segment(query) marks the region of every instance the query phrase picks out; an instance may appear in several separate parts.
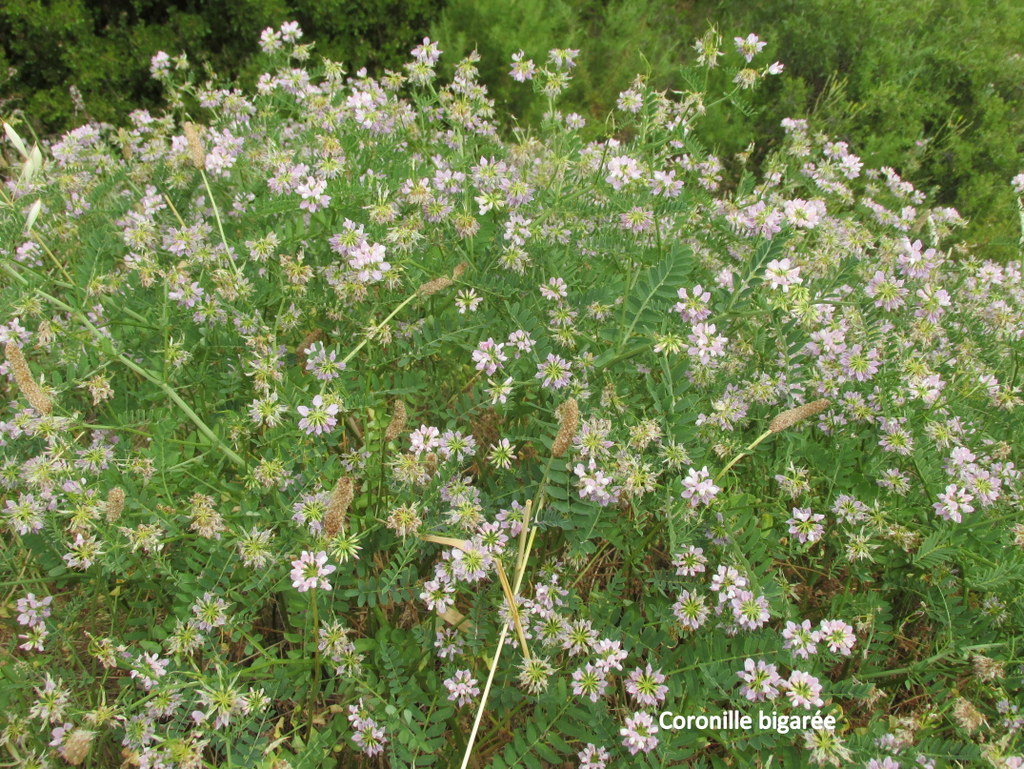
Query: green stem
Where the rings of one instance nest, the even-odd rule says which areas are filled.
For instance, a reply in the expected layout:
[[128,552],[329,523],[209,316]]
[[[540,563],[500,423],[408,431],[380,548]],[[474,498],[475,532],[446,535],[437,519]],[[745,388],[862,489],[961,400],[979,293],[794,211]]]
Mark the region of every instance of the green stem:
[[320,687],[321,667],[320,651],[317,636],[319,627],[317,593],[317,589],[313,587],[310,591],[311,615],[311,629],[309,635],[314,647],[314,676],[308,699],[308,721],[307,740],[312,738],[316,702]]
[[716,483],[742,458],[748,455],[763,441],[772,434],[773,430],[767,430],[744,450],[731,459],[729,463],[715,476],[714,481]]
[[[404,300],[380,323],[375,325],[378,328],[383,327],[398,314],[401,310],[415,299],[419,295],[415,292]],[[341,364],[347,364],[367,343],[370,339],[370,335],[366,335],[343,359]]]
[[[92,333],[109,354],[115,357],[118,361],[161,389],[195,425],[225,456],[242,469],[246,468],[245,460],[224,443],[181,397],[176,390],[149,371],[115,350],[109,338],[105,336],[81,313],[60,300],[42,291],[37,290],[40,295],[56,306],[70,313]],[[1,265],[9,274],[16,275],[7,264]]]
[[905,676],[919,671],[938,661],[945,659],[956,653],[956,648],[947,648],[928,658],[920,661],[911,666],[904,667],[896,669],[864,674],[859,674],[857,677],[863,680],[885,678],[896,676]]
[[199,169],[204,185],[209,197],[210,203],[213,209],[220,236],[225,249],[225,253],[231,264],[236,274],[240,272],[234,260],[227,242],[223,227],[222,221],[216,201],[209,183],[208,178],[203,169]]

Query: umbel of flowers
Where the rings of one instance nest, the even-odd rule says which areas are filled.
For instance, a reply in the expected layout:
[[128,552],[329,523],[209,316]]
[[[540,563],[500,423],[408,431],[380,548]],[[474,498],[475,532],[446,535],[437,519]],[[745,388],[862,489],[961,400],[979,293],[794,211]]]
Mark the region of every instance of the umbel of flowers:
[[[777,755],[777,765],[1020,766],[1024,555],[1020,461],[1024,289],[1020,264],[981,262],[953,238],[962,221],[887,168],[867,169],[851,148],[794,119],[758,174],[713,154],[696,139],[706,108],[782,72],[755,35],[726,42],[712,29],[697,42],[690,83],[725,83],[726,92],[657,92],[638,76],[600,128],[559,109],[559,94],[571,86],[576,50],[514,55],[509,74],[548,106],[541,126],[512,131],[479,81],[475,54],[440,78],[441,49],[425,39],[403,71],[375,78],[314,57],[296,23],[263,32],[266,68],[252,92],[204,81],[183,56],[156,55],[151,70],[168,95],[165,113],[133,112],[125,128],[90,123],[40,148],[5,123],[10,172],[0,192],[1,487],[4,652],[0,752],[15,766],[486,766],[746,764]],[[734,712],[831,718],[835,729],[678,730],[672,718]]]

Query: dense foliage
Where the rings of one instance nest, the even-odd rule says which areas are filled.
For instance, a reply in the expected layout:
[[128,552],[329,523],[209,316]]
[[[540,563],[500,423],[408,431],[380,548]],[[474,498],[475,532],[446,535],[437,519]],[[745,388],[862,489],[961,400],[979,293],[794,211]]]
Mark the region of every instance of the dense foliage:
[[[755,167],[782,141],[781,119],[806,117],[831,136],[858,147],[867,164],[890,167],[969,219],[963,237],[982,255],[1002,261],[1014,257],[1017,238],[1013,213],[1016,200],[1005,184],[1020,164],[1024,110],[1024,5],[1014,0],[774,0],[770,3],[711,0],[682,4],[663,0],[524,0],[514,3],[471,0],[377,0],[371,3],[299,0],[238,0],[155,2],[151,0],[11,0],[0,5],[0,101],[9,111],[20,110],[40,134],[66,130],[93,119],[122,126],[133,108],[153,108],[160,98],[143,64],[159,49],[186,53],[193,63],[250,86],[259,72],[254,41],[261,29],[295,17],[317,42],[316,53],[342,63],[352,73],[365,66],[374,77],[400,67],[404,55],[428,27],[448,44],[448,69],[475,48],[481,53],[481,79],[503,110],[503,131],[512,116],[537,128],[544,109],[506,79],[500,65],[521,45],[528,56],[543,57],[550,48],[568,44],[581,50],[575,79],[563,104],[600,126],[613,112],[616,98],[638,72],[647,74],[652,88],[685,90],[696,86],[684,79],[694,56],[689,42],[713,22],[729,37],[754,28],[770,43],[766,54],[787,63],[791,76],[709,112],[698,128],[700,139],[722,157],[730,185],[739,175],[749,145],[756,142]],[[699,84],[717,90],[722,82]]]
[[36,131],[44,135],[67,130],[93,120],[127,126],[129,112],[138,108],[155,108],[162,95],[149,76],[147,62],[159,49],[185,54],[194,66],[251,84],[259,73],[257,37],[262,29],[296,18],[307,33],[316,37],[316,53],[344,63],[352,72],[364,66],[379,74],[387,67],[397,68],[442,6],[440,0],[378,0],[356,3],[335,0],[55,0],[6,0],[0,4],[0,95],[5,111],[20,110]]
[[759,142],[785,117],[812,113],[815,126],[860,148],[867,163],[892,166],[971,220],[963,236],[983,254],[1001,260],[1015,258],[1018,234],[1014,195],[1004,182],[1019,170],[1024,143],[1024,4],[1011,0],[964,1],[960,0],[873,0],[867,4],[856,0],[787,0],[769,5],[725,0],[719,7],[723,23],[758,29],[773,42],[772,55],[785,60],[791,77],[764,91],[761,103],[768,107],[754,127]]
[[785,62],[790,74],[747,98],[713,110],[696,130],[701,139],[723,157],[730,180],[736,177],[735,155],[757,142],[756,166],[783,140],[782,119],[807,117],[822,130],[857,147],[868,164],[891,167],[971,220],[963,236],[983,254],[1003,261],[1016,253],[1015,199],[1005,183],[1018,171],[1024,139],[1024,5],[1014,0],[777,0],[753,3],[742,0],[705,0],[684,4],[661,0],[530,0],[519,3],[450,0],[433,30],[450,43],[453,61],[477,46],[484,58],[483,80],[513,115],[528,114],[523,96],[499,78],[497,61],[505,61],[520,45],[535,58],[553,46],[569,44],[581,49],[578,73],[565,104],[601,125],[614,108],[617,96],[639,71],[648,74],[653,88],[688,89],[685,65],[694,59],[690,41],[712,22],[728,37],[756,28],[769,44],[765,54]]
[[[262,32],[265,70],[254,90],[215,88],[162,51],[149,63],[171,106],[166,114],[133,111],[128,130],[89,123],[41,149],[5,126],[17,168],[0,197],[1,446],[0,748],[21,768],[58,765],[166,767],[487,766],[751,766],[892,766],[1021,765],[1024,583],[1019,356],[1024,352],[1024,276],[1019,265],[979,259],[955,241],[960,215],[932,204],[891,168],[868,169],[852,148],[788,119],[783,142],[733,188],[723,184],[723,162],[694,138],[709,104],[734,102],[780,73],[756,36],[702,35],[688,83],[724,82],[730,91],[659,92],[638,78],[618,96],[613,131],[585,137],[587,119],[560,106],[581,52],[564,47],[502,63],[511,80],[541,103],[541,123],[506,140],[471,56],[447,83],[435,76],[440,50],[425,39],[401,71],[379,79],[308,64],[298,24]],[[772,725],[745,730],[692,721],[733,711]]]

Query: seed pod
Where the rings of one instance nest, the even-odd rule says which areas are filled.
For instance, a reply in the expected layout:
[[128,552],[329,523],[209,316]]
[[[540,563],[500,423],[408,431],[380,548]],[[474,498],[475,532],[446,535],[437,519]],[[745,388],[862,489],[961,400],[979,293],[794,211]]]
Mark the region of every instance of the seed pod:
[[95,732],[79,728],[73,731],[65,740],[59,751],[63,759],[70,765],[77,766],[83,762],[89,753]]
[[577,402],[575,398],[570,398],[556,408],[555,415],[560,419],[559,430],[552,446],[552,456],[558,458],[564,455],[576,434],[579,422],[579,411]]
[[206,156],[200,136],[199,127],[195,124],[187,121],[184,125],[184,131],[192,163],[195,168],[201,170],[205,168],[205,158]]
[[299,344],[296,350],[296,358],[301,368],[305,369],[306,361],[306,350],[313,344],[324,339],[326,334],[320,329],[314,329],[305,335]]
[[395,399],[393,407],[393,412],[391,420],[383,435],[386,442],[394,440],[405,430],[407,417],[406,407],[404,403],[401,399]]
[[50,414],[52,410],[52,402],[48,395],[40,388],[33,378],[21,349],[14,341],[8,341],[5,347],[6,358],[10,364],[18,388],[33,407],[42,414]]
[[454,268],[453,273],[453,278],[458,279],[469,267],[469,262],[461,262]]
[[336,482],[328,501],[324,522],[324,532],[327,537],[332,538],[338,533],[345,522],[347,511],[354,497],[354,486],[352,478],[348,476],[344,476]]
[[114,522],[118,520],[123,512],[125,501],[125,493],[123,489],[119,487],[114,487],[108,493],[106,508],[106,518],[107,522]]
[[423,464],[428,474],[432,476],[436,473],[438,465],[438,458],[436,453],[431,452],[425,455]]
[[813,416],[823,411],[829,406],[830,402],[828,399],[821,399],[790,409],[779,414],[773,419],[769,426],[771,432],[776,433],[789,428],[809,417]]
[[452,285],[454,281],[447,277],[439,277],[424,283],[417,289],[417,293],[422,296],[429,296],[439,292]]

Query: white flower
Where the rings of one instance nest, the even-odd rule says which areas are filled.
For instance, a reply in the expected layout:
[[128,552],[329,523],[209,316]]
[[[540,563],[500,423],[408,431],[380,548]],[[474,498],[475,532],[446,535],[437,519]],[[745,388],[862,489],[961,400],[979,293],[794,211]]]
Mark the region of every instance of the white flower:
[[292,561],[292,570],[291,575],[293,586],[301,593],[317,587],[326,590],[332,589],[326,577],[336,570],[336,566],[327,564],[327,553],[323,551],[312,553],[308,551],[303,551],[299,559]]

